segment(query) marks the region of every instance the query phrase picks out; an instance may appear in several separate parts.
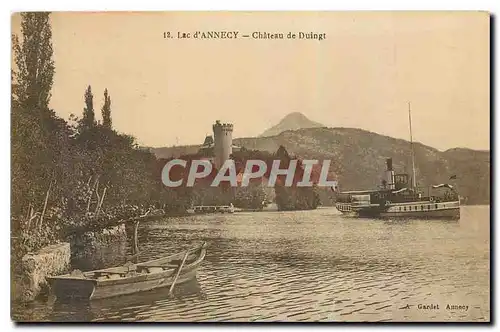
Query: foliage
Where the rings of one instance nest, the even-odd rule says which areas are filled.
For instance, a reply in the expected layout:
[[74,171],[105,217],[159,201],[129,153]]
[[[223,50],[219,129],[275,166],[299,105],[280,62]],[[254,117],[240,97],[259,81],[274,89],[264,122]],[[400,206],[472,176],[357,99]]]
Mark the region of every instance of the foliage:
[[64,238],[69,232],[103,228],[118,221],[142,216],[153,206],[183,209],[187,192],[172,193],[162,187],[160,174],[161,164],[150,151],[139,149],[132,136],[119,133],[112,128],[111,117],[111,100],[106,88],[103,109],[103,124],[96,123],[91,86],[86,89],[84,96],[85,105],[82,119],[72,116],[69,123],[56,116],[53,110],[48,109],[54,66],[52,59],[51,32],[48,13],[22,13],[22,40],[13,35],[14,55],[16,66],[12,72],[12,136],[12,175],[12,198],[11,202],[13,250],[18,256]]
[[101,110],[102,116],[103,121],[102,122],[103,127],[110,129],[112,128],[111,109],[111,99],[108,93],[108,89],[105,89],[104,94],[104,103]]
[[79,125],[80,127],[79,126],[80,133],[90,130],[95,127],[96,124],[94,108],[93,103],[93,96],[90,84],[86,90],[84,95],[85,105],[83,112],[83,116]]
[[319,206],[320,202],[320,198],[318,193],[318,189],[316,186],[310,187],[286,187],[279,185],[275,187],[276,195],[276,202],[278,209],[283,211],[292,210],[306,210],[315,209]]
[[[276,202],[279,210],[303,210],[316,209],[320,202],[320,198],[317,186],[309,187],[297,187],[296,183],[302,179],[304,172],[303,164],[298,160],[293,182],[291,187],[285,186],[285,178],[279,176],[275,186]],[[282,168],[288,167],[291,160],[296,159],[296,157],[290,155],[284,147],[285,146],[280,146],[275,154],[276,158],[280,159]]]
[[54,112],[48,109],[54,72],[54,63],[52,59],[51,30],[48,13],[22,13],[21,36],[12,35],[15,66],[11,73],[12,83],[12,123],[11,127],[12,147],[12,200],[11,205],[13,214],[21,212],[25,201],[41,201],[52,176],[55,172],[54,163],[58,162],[64,165],[65,151],[62,146],[66,143],[64,137],[65,124],[55,117]]
[[263,202],[266,201],[266,194],[264,190],[261,186],[255,185],[250,185],[247,187],[242,187],[237,189],[234,202],[234,206],[236,207],[250,209],[255,209],[259,210],[263,208]]
[[32,110],[36,110],[43,112],[47,111],[51,95],[50,92],[53,82],[54,68],[54,63],[52,58],[53,52],[51,40],[52,34],[51,27],[49,21],[49,13],[43,13],[27,12],[21,14],[22,19],[21,26],[22,39],[15,35],[12,36],[15,63],[17,70],[13,72],[13,92],[17,101],[22,108]]

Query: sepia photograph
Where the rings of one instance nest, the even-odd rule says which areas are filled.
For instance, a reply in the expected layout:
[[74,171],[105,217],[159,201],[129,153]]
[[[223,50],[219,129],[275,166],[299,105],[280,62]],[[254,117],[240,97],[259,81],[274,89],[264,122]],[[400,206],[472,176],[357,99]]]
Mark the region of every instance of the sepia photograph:
[[10,316],[13,323],[64,322],[172,322],[491,323],[491,249],[490,54],[491,14],[485,11],[204,11],[56,12],[16,12],[11,15],[10,182]]

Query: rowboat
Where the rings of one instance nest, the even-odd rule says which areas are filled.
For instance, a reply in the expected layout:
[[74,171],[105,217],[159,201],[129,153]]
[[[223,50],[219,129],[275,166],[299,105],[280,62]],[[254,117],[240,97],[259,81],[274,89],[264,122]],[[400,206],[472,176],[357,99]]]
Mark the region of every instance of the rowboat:
[[137,264],[128,263],[122,266],[85,272],[77,271],[68,274],[47,278],[53,293],[57,299],[83,299],[94,300],[152,290],[158,288],[172,286],[176,284],[181,284],[196,278],[197,269],[205,258],[207,245],[205,241],[201,246],[192,248],[184,252]]

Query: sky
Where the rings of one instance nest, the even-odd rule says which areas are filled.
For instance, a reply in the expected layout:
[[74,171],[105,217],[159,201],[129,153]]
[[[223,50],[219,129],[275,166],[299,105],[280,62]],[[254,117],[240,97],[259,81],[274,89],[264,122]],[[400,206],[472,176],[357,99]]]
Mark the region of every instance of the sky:
[[[233,12],[69,13],[59,12],[51,15],[55,66],[56,70],[50,106],[63,118],[68,119],[70,114],[82,116],[85,88],[91,84],[94,95],[94,108],[99,111],[104,100],[103,92],[106,87],[111,95],[113,125],[118,131],[134,135],[141,145],[155,147],[203,143],[206,134],[212,134],[212,124],[217,120],[234,124],[233,138],[257,136],[292,112],[301,112],[309,118],[330,127],[355,127],[398,138],[409,139],[408,104],[411,101],[413,140],[443,150],[456,147],[489,150],[490,105],[489,15],[485,12]],[[168,31],[175,35],[179,32],[210,31],[237,31],[239,35],[266,32],[272,33],[305,32],[326,33],[326,40],[278,40],[245,38],[209,40],[193,39],[165,39],[163,34]],[[12,16],[12,32],[19,33],[20,17],[16,14]]]

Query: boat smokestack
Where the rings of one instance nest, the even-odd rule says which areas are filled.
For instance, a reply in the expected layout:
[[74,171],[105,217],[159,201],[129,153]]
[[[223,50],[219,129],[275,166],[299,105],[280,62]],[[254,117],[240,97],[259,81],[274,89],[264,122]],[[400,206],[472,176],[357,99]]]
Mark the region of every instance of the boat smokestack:
[[386,161],[387,169],[385,173],[385,177],[386,185],[388,189],[395,189],[395,174],[393,169],[392,158],[387,158]]
[[386,158],[387,171],[393,171],[392,160],[392,158],[388,158],[387,160]]

